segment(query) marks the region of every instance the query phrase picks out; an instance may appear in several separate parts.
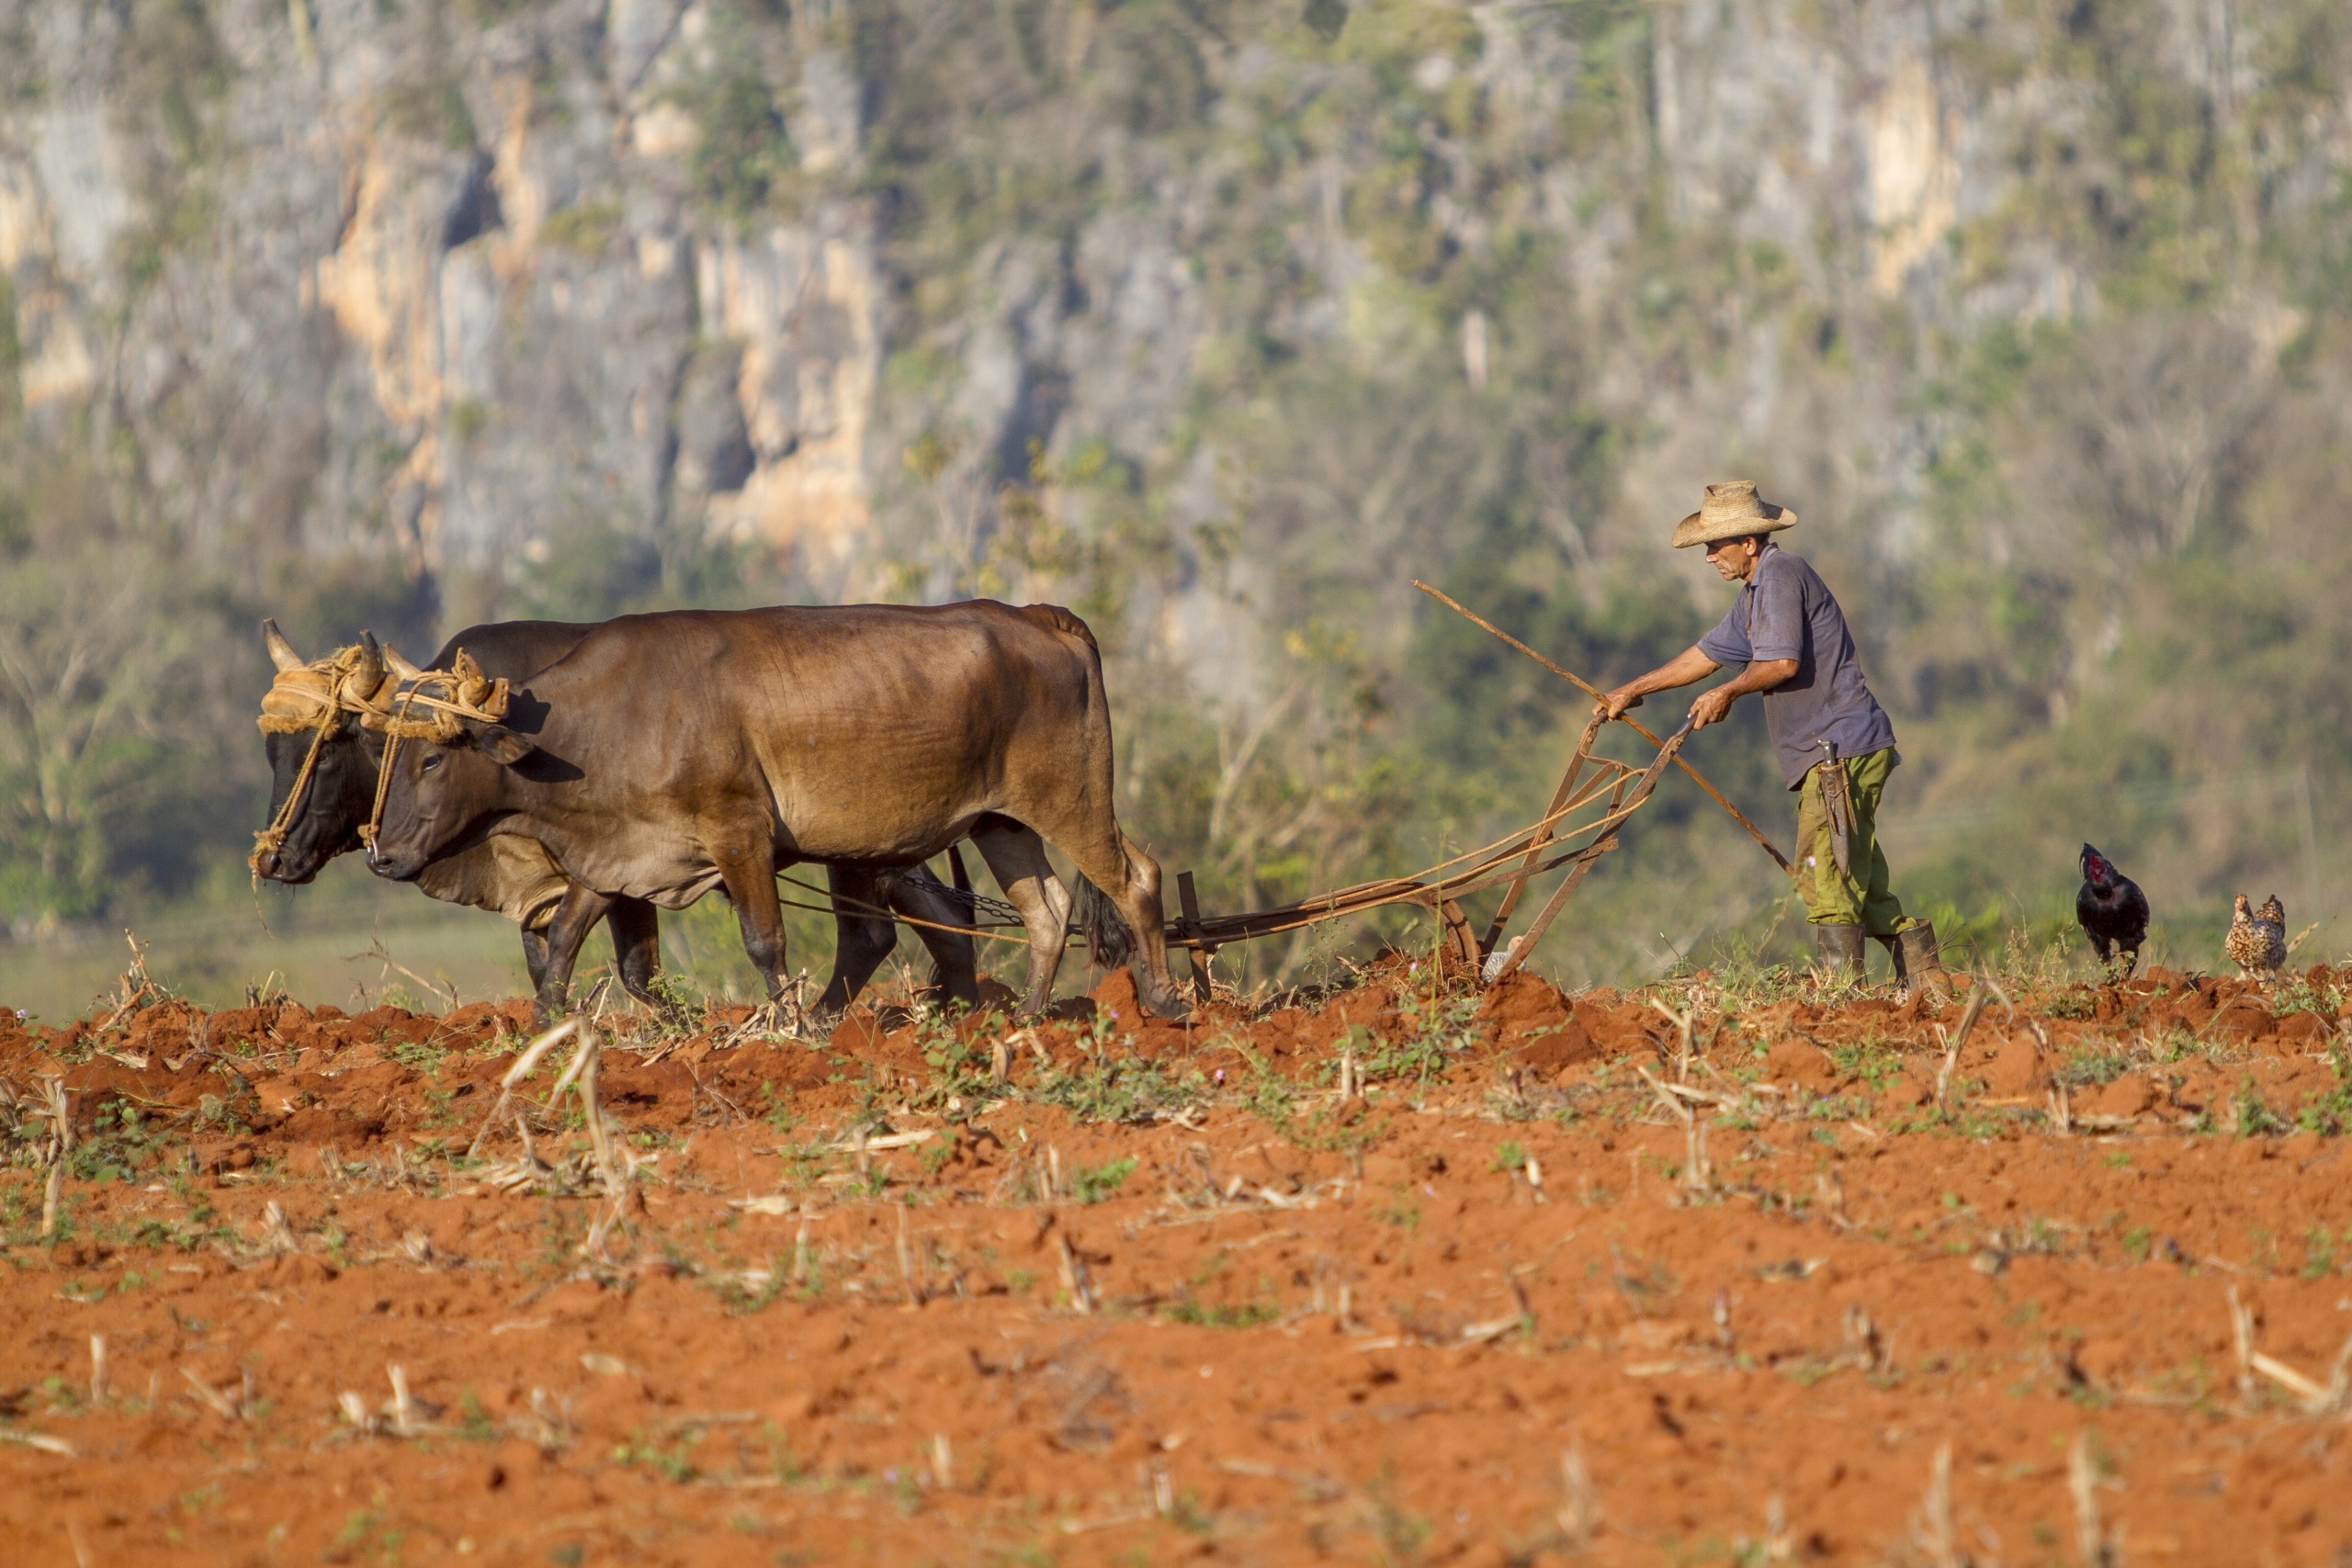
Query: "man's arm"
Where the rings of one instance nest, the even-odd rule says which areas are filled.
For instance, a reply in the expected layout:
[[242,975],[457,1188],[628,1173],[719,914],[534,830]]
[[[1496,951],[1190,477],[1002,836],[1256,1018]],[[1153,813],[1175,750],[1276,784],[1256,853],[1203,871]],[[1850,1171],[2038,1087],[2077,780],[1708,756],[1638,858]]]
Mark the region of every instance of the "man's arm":
[[[1645,694],[1691,684],[1722,668],[1695,645],[1662,666],[1608,693],[1595,709],[1612,719],[1620,716]],[[1736,697],[1775,687],[1797,672],[1799,661],[1794,659],[1751,661],[1736,679],[1699,695],[1689,712],[1694,729],[1720,721]]]
[[1609,692],[1595,708],[1611,719],[1618,718],[1647,694],[1690,684],[1716,671],[1721,666],[1694,645],[1668,662]]

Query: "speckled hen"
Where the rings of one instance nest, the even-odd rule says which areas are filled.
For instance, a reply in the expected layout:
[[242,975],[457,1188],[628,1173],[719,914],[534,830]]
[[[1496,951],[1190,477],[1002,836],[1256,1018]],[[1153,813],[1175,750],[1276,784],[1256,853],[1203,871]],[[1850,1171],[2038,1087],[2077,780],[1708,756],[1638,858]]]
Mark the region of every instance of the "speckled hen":
[[2252,911],[2246,895],[2236,895],[2233,922],[2224,941],[2224,952],[2248,976],[2266,977],[2282,966],[2286,954],[2283,907],[2275,894],[2267,899],[2259,913]]

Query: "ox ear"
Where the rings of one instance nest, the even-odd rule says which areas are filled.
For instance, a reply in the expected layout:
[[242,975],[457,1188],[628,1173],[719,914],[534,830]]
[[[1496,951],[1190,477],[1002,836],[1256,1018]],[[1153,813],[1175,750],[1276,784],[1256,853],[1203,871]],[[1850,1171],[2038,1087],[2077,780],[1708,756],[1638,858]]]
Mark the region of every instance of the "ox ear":
[[531,740],[499,725],[469,723],[466,726],[476,748],[502,764],[512,766],[521,761],[537,749]]

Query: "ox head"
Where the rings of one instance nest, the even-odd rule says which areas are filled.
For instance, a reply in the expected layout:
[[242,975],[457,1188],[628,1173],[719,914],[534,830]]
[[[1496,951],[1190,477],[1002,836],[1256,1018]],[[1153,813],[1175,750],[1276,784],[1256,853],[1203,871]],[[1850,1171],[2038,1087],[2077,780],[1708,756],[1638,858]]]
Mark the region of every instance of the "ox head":
[[260,837],[251,863],[257,875],[289,885],[308,884],[333,857],[361,848],[358,832],[371,807],[381,739],[362,728],[355,709],[372,697],[389,674],[384,656],[372,636],[363,631],[359,644],[306,663],[271,619],[264,621],[262,634],[277,674],[263,702],[259,722],[273,777],[268,828]]
[[[472,660],[461,650],[455,660],[452,678],[428,677],[459,709],[435,708],[429,718],[389,725],[395,740],[383,783],[383,806],[368,858],[376,874],[398,881],[414,880],[431,862],[470,846],[501,809],[506,769],[534,754],[535,743],[489,716],[505,709],[505,682],[483,681]],[[404,691],[414,686],[420,671],[400,667]],[[395,714],[403,711],[396,696],[389,706]]]

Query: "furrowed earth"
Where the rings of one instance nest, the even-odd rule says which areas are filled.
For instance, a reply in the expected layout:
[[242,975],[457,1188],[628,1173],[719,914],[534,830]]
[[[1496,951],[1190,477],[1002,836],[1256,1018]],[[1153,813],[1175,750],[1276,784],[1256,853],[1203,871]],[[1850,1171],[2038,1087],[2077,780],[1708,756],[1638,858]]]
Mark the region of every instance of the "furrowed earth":
[[[2120,987],[2007,984],[1962,1031],[1962,999],[1824,994],[1786,975],[1565,996],[1531,976],[1479,994],[1399,957],[1298,1007],[1205,1006],[1188,1025],[1143,1019],[1123,976],[1041,1025],[864,1009],[816,1043],[763,1033],[742,1009],[677,1025],[606,1010],[592,1067],[553,1094],[580,1039],[561,1040],[499,1102],[531,1033],[526,1003],[346,1015],[281,999],[210,1013],[168,999],[52,1030],[1,1020],[0,1562],[1278,1562],[2340,1563],[2352,1550],[2346,1465],[2352,1348],[2352,1066],[2335,1051],[2345,976],[2322,966],[2262,986],[2159,970]],[[53,1231],[43,1234],[55,1078],[70,1121]]]

